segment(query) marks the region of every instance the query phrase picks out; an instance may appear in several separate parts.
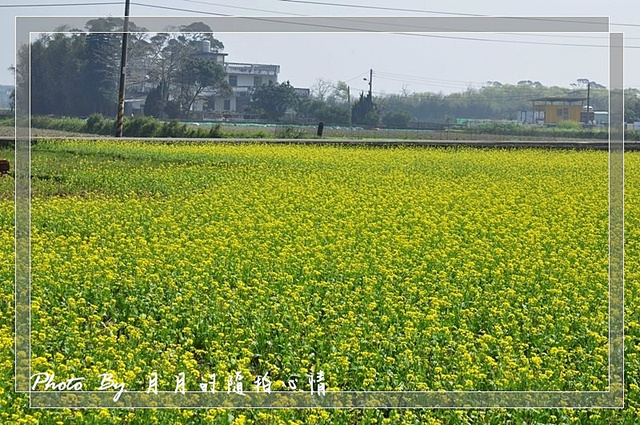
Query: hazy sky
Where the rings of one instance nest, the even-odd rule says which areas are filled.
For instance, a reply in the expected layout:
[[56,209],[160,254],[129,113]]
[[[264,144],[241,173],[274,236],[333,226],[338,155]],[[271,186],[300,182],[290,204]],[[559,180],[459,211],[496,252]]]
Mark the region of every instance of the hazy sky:
[[[320,78],[331,81],[346,80],[355,92],[367,89],[369,69],[374,69],[373,88],[374,93],[462,91],[469,87],[478,87],[490,80],[511,83],[526,80],[567,87],[578,78],[585,78],[607,85],[608,75],[607,36],[594,34],[450,34],[445,35],[367,34],[236,34],[215,33],[216,37],[224,43],[228,61],[276,64],[281,66],[280,81],[288,80],[297,87],[312,87]],[[640,2],[629,0],[593,1],[589,0],[575,1],[539,0],[535,2],[459,0],[439,1],[399,0],[392,2],[385,0],[362,1],[322,0],[131,0],[131,15],[135,21],[135,16],[194,16],[194,21],[204,13],[225,15],[270,16],[285,15],[336,16],[457,16],[468,14],[499,16],[610,16],[611,31],[625,33],[625,87],[640,87]],[[125,0],[35,0],[30,2],[15,0],[0,0],[0,35],[5,42],[0,44],[0,84],[13,84],[13,79],[7,68],[14,63],[14,16],[123,16]]]

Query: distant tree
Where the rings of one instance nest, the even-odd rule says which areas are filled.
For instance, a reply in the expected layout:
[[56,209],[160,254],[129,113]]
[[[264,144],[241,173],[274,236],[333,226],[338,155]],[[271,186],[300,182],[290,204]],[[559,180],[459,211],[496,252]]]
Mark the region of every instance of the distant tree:
[[624,97],[624,116],[625,122],[633,122],[640,121],[640,91],[637,89],[626,89]]
[[326,100],[328,104],[333,105],[344,105],[348,103],[350,95],[350,89],[346,82],[342,81],[339,81],[333,85],[332,90]]
[[318,110],[316,113],[317,120],[323,122],[328,125],[341,125],[345,126],[350,124],[350,111],[347,106],[337,105],[326,105]]
[[226,73],[221,65],[217,64],[212,61],[199,58],[192,57],[184,61],[178,79],[180,92],[178,99],[182,114],[186,116],[188,114],[196,100],[207,90],[209,95],[213,93],[220,96],[229,95],[231,91],[231,87],[226,79]]
[[25,94],[29,92],[29,86],[30,82],[28,78],[28,70],[30,65],[31,55],[31,46],[26,44],[22,44],[16,53],[15,76],[15,81],[14,100],[15,110],[24,116],[29,113],[29,108],[30,100],[24,95],[18,96],[16,92]]
[[[83,69],[83,76],[79,83],[84,86],[84,90],[89,112],[97,112],[107,116],[114,116],[117,110],[119,75],[122,36],[115,33],[103,32],[90,32],[86,37],[84,54],[85,62]],[[101,31],[103,27],[112,28],[104,22],[94,22],[96,29]],[[88,23],[88,28],[92,31],[94,26]]]
[[15,108],[15,88],[14,88],[11,93],[9,97],[8,104],[9,108],[11,113],[13,113]]
[[[14,87],[9,97],[8,104],[9,108],[11,112],[14,112],[15,106],[15,87]],[[16,70],[15,66],[11,65],[8,69],[15,77]]]
[[605,89],[606,87],[594,81],[590,81],[589,79],[583,78],[579,78],[575,82],[570,84],[570,86],[576,89],[580,89],[584,88],[585,90],[589,85],[591,89]]
[[164,108],[164,112],[168,118],[173,119],[179,119],[182,114],[182,110],[180,105],[178,101],[170,100],[171,101],[167,101]]
[[[122,41],[122,34],[117,32],[122,30],[124,23],[123,18],[112,17],[89,20],[85,23],[85,28],[87,33],[82,35],[85,39],[83,76],[79,83],[82,87],[83,97],[87,103],[87,112],[97,112],[107,116],[115,115],[117,108],[120,73]],[[143,35],[129,34],[128,51],[128,61],[130,65],[135,63],[138,57],[147,53],[139,48],[143,43]],[[140,28],[133,22],[129,22],[129,31],[140,31],[144,28]],[[127,80],[129,86],[132,82],[131,72],[127,72]],[[135,68],[130,66],[129,70]]]
[[271,120],[277,120],[281,119],[289,108],[295,108],[299,100],[294,88],[289,81],[279,84],[269,83],[258,87],[254,89],[248,108],[251,111],[259,113]]
[[[117,109],[118,90],[122,36],[120,32],[124,19],[111,17],[89,20],[83,30],[60,28],[51,34],[45,34],[31,44],[30,49],[21,49],[18,53],[20,69],[31,63],[31,81],[23,81],[18,73],[18,84],[21,88],[31,83],[31,97],[34,114],[50,114],[74,116],[85,116],[94,112],[114,116]],[[157,34],[150,38],[144,33],[131,33],[129,39],[127,77],[127,97],[146,96],[150,87],[160,87],[158,103],[165,104],[162,112],[167,113],[168,102],[172,101],[171,114],[175,112],[175,103],[179,110],[188,109],[203,91],[211,91],[211,77],[218,80],[225,71],[206,64],[197,64],[192,61],[203,40],[208,40],[213,48],[222,48],[223,44],[214,38],[209,27],[199,22],[175,29],[186,32],[177,34]],[[144,31],[130,22],[130,31]],[[154,96],[158,97],[158,92],[151,95],[152,105]],[[227,83],[221,80],[219,87]],[[154,114],[160,112],[156,107]]]
[[317,121],[321,121],[328,125],[349,125],[350,111],[346,104],[335,104],[327,102],[324,102],[318,99],[310,99],[299,103],[297,109],[300,116],[309,119],[313,119]]
[[543,86],[539,81],[534,81],[536,82],[529,80],[522,80],[517,83],[518,86],[526,86],[530,87],[539,88]]
[[334,85],[331,81],[323,79],[324,78],[319,78],[313,86],[312,85],[311,92],[313,97],[318,99],[324,101],[330,92],[334,89]]
[[158,118],[162,118],[165,116],[165,112],[166,102],[162,95],[162,89],[161,85],[159,85],[150,91],[147,96],[145,101],[144,110],[144,114],[147,116],[152,116]]
[[[504,119],[517,119],[517,111],[529,111],[532,107],[531,100],[536,98],[562,96],[586,97],[586,88],[576,90],[566,87],[547,87],[534,80],[523,80],[520,84],[504,84],[493,81],[489,81],[482,87],[476,90],[469,90],[445,95],[441,93],[412,93],[406,97],[400,94],[386,96],[377,100],[381,109],[387,112],[404,110],[410,113],[416,121],[427,123],[444,123],[447,116],[455,118]],[[592,85],[591,94],[591,105],[596,110],[608,110],[607,90],[595,89]]]
[[223,43],[215,38],[212,30],[208,25],[198,21],[199,22],[194,22],[188,25],[183,25],[179,27],[180,34],[177,38],[189,45],[197,49],[201,42],[206,40],[210,42],[213,49],[222,50],[224,47]]
[[391,111],[386,114],[382,117],[382,121],[385,126],[392,128],[406,128],[411,120],[413,115],[405,111]]
[[352,107],[352,123],[356,125],[377,125],[379,118],[378,108],[373,101],[372,96],[368,94],[366,98],[362,92],[360,97]]
[[[219,81],[213,85],[201,86],[211,79],[217,80],[220,73],[224,71],[195,60],[195,54],[200,51],[203,41],[208,41],[213,49],[224,49],[223,43],[214,38],[210,27],[200,21],[187,25],[170,29],[182,32],[164,33],[156,34],[147,41],[146,48],[146,60],[149,64],[145,82],[159,87],[161,101],[169,108],[172,116],[179,109],[179,115],[186,115],[196,99],[206,94],[210,97],[214,91],[222,94],[230,89],[227,82]],[[213,65],[213,61],[203,60]]]
[[77,34],[70,35],[60,32],[68,29],[60,28],[51,34],[44,34],[31,44],[31,110],[33,114],[78,115],[86,114],[86,98],[82,96],[80,92],[84,62],[85,39],[83,35]]

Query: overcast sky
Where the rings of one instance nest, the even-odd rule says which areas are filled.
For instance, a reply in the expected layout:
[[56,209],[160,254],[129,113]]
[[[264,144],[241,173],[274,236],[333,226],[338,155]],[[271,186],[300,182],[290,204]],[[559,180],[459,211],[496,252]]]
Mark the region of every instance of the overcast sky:
[[[521,80],[539,81],[544,84],[567,87],[578,78],[585,78],[608,86],[607,36],[594,34],[446,34],[409,35],[403,34],[245,34],[215,33],[216,37],[224,43],[228,61],[276,64],[281,66],[280,81],[288,80],[297,87],[312,87],[318,80],[345,81],[356,91],[367,89],[369,69],[373,69],[373,93],[424,92],[445,92],[462,91],[469,87],[479,87],[488,81],[497,81],[514,84]],[[592,1],[588,0],[576,1],[538,0],[534,2],[458,0],[439,1],[399,0],[392,2],[385,0],[354,1],[340,0],[131,0],[131,16],[180,16],[194,16],[194,22],[205,13],[217,15],[272,16],[454,16],[467,15],[512,16],[610,16],[611,31],[625,33],[625,87],[640,88],[640,2],[629,0]],[[7,69],[15,61],[14,16],[123,16],[125,0],[34,0],[29,2],[16,0],[0,0],[0,37],[7,42],[0,43],[0,84],[13,84],[13,77]]]

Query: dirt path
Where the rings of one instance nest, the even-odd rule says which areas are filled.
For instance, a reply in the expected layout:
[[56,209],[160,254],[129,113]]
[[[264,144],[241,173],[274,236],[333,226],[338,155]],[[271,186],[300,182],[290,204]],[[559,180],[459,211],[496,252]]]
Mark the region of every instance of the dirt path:
[[[70,137],[95,136],[89,134],[77,133],[57,130],[41,129],[32,129],[32,136],[37,137],[65,137],[72,136]],[[12,127],[0,126],[0,137],[15,137],[14,128]]]

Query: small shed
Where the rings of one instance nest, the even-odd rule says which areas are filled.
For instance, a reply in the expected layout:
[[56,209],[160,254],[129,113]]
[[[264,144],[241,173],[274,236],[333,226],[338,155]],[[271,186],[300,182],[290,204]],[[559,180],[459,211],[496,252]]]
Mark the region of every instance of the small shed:
[[532,99],[533,106],[534,122],[539,124],[554,125],[562,121],[571,121],[579,123],[584,106],[588,98],[570,97],[543,97],[545,98]]

